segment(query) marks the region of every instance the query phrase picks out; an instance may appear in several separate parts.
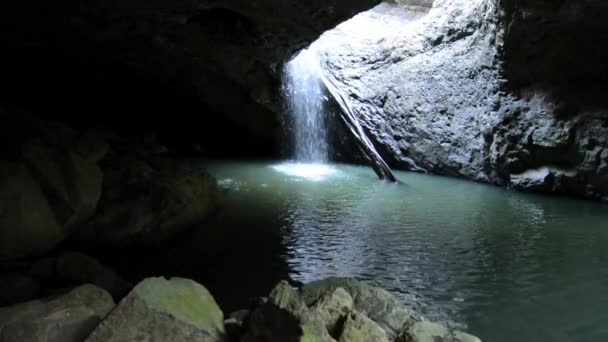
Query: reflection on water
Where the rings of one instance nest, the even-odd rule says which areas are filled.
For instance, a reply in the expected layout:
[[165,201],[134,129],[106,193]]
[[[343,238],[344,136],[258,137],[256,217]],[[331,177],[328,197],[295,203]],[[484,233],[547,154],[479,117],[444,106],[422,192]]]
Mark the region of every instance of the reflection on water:
[[218,221],[229,228],[231,238],[276,234],[282,245],[276,257],[285,262],[289,277],[305,282],[333,275],[355,276],[386,288],[399,296],[406,303],[414,306],[427,318],[458,325],[466,325],[470,331],[488,341],[608,341],[608,214],[608,206],[597,203],[517,193],[489,186],[454,179],[399,172],[398,177],[407,185],[378,182],[372,171],[366,168],[332,164],[330,173],[324,174],[316,167],[297,166],[294,173],[293,164],[237,163],[220,162],[208,166],[226,189],[224,211],[229,213]]

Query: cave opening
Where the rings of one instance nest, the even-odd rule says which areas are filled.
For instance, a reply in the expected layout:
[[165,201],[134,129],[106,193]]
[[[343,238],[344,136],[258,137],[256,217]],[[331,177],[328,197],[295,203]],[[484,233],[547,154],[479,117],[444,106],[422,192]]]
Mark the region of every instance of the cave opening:
[[33,0],[0,6],[1,31],[0,77],[0,342],[153,340],[158,341],[427,341],[606,341],[608,289],[605,246],[608,242],[608,105],[604,96],[608,83],[608,4],[600,1],[433,0],[227,1],[65,1]]

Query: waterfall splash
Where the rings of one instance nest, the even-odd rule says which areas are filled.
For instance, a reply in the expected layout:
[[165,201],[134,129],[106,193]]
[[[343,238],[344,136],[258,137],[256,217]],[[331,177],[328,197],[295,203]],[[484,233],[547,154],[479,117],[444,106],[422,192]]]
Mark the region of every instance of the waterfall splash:
[[321,70],[318,56],[315,50],[309,48],[302,51],[284,67],[284,77],[283,94],[287,103],[286,113],[291,125],[292,135],[292,155],[297,162],[316,163],[327,162],[329,155],[328,134],[326,124],[326,115],[324,104],[323,84],[321,78]]

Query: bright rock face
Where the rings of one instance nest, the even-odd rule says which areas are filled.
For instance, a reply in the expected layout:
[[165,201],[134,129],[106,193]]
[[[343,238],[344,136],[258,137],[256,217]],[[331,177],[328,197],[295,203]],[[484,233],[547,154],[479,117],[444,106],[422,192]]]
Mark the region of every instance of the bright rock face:
[[[607,68],[594,56],[599,53],[589,38],[579,37],[569,25],[580,24],[578,34],[601,24],[585,21],[564,6],[538,3],[513,7],[507,1],[485,0],[436,0],[432,8],[394,4],[385,3],[342,24],[322,36],[312,47],[321,52],[324,71],[350,100],[364,126],[387,160],[397,168],[461,177],[528,190],[560,193],[600,199],[608,197],[607,149],[608,145],[608,112],[594,84],[606,84],[601,75]],[[601,5],[570,3],[581,13],[594,13]],[[563,21],[557,24],[548,19],[558,15]],[[564,40],[559,40],[557,32],[568,32]],[[543,51],[550,51],[554,57],[549,59]],[[539,179],[538,169],[543,169],[544,176]],[[601,74],[592,75],[593,68]]]

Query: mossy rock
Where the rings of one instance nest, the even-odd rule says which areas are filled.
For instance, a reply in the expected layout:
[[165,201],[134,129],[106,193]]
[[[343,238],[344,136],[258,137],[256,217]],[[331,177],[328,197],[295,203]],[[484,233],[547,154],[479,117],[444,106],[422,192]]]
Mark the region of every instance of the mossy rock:
[[139,340],[184,342],[188,341],[217,342],[224,340],[223,314],[212,296],[205,287],[191,280],[180,278],[148,278],[139,283],[117,306],[90,336],[87,342],[105,342]]

